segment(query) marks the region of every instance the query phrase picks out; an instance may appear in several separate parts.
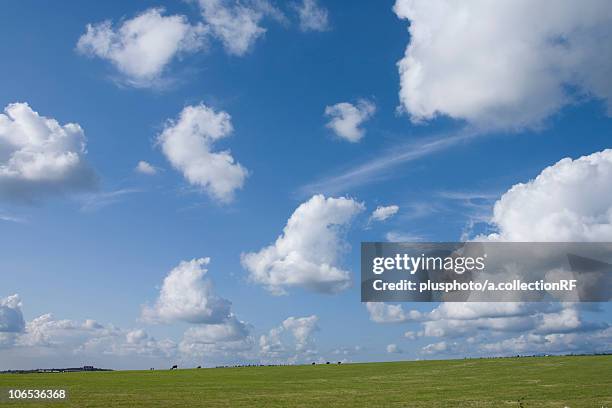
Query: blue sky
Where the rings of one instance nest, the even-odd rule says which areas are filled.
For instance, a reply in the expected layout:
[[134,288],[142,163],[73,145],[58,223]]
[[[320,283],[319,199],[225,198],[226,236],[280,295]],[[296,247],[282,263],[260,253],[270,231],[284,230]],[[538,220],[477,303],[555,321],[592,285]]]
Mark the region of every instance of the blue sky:
[[[591,1],[583,9],[572,2],[558,6],[548,2],[534,10],[519,2],[506,4],[504,14],[472,1],[457,11],[444,2],[433,2],[432,11],[411,2],[360,2],[352,8],[338,2],[267,3],[204,0],[200,2],[63,2],[59,5],[25,1],[4,4],[0,24],[4,60],[0,66],[0,106],[26,102],[39,117],[80,125],[86,144],[75,172],[89,172],[95,178],[80,185],[62,175],[51,181],[28,176],[24,166],[13,179],[0,180],[1,310],[18,312],[0,328],[0,368],[92,363],[122,368],[165,366],[171,361],[211,365],[244,361],[283,362],[329,360],[365,361],[504,354],[488,345],[505,341],[510,352],[610,351],[610,306],[546,305],[507,305],[489,317],[474,305],[476,318],[457,318],[462,306],[404,303],[400,317],[360,304],[358,284],[337,290],[318,280],[320,291],[307,287],[324,262],[358,282],[360,241],[408,240],[453,241],[497,232],[509,240],[612,240],[612,236],[581,233],[610,225],[611,195],[572,190],[577,182],[606,185],[610,155],[592,156],[587,177],[579,159],[610,147],[610,41],[589,41],[595,38],[610,39],[610,3]],[[321,206],[330,211],[331,225],[327,260],[312,255],[300,234],[318,234],[319,207],[307,206],[304,224],[293,233],[288,245],[314,268],[297,273],[288,266],[281,297],[267,289],[275,271],[257,281],[240,254],[257,254],[275,242],[297,207],[324,193]],[[217,321],[196,305],[193,320],[180,311],[166,314],[160,295],[166,277],[180,262],[210,257],[205,277],[197,276],[198,267],[188,268],[199,301],[222,298],[231,301],[231,314]],[[189,106],[202,115],[205,154],[229,150],[246,175],[221,198],[212,192],[233,164],[202,170],[190,181],[185,169],[201,164],[189,145],[183,150],[180,113]],[[160,42],[130,44],[119,30],[140,16],[157,14],[168,26]],[[517,199],[499,200],[513,185],[530,181],[566,156],[574,160],[564,168],[552,167],[551,183],[531,183]],[[0,166],[5,170],[16,149],[7,140],[25,135],[0,123]],[[567,208],[583,224],[528,219]],[[216,139],[210,120],[224,111],[233,130]],[[577,320],[575,325],[543,333],[538,324],[542,319]],[[397,213],[382,221],[368,220],[378,206],[398,205]],[[175,53],[159,64],[129,54],[157,55],[166,46]],[[349,132],[328,125],[333,117],[325,109],[341,103],[335,114]],[[181,150],[170,154],[160,137],[165,131]],[[523,205],[531,209],[523,221],[505,218]],[[553,12],[541,29],[534,29],[529,19]],[[155,175],[135,171],[140,160],[149,163]],[[214,335],[225,325],[240,328],[231,336]],[[470,25],[453,35],[462,12]],[[405,71],[397,67],[408,49],[411,58]],[[173,42],[174,29],[195,33]],[[240,16],[260,30],[249,32],[246,23],[233,24]],[[160,30],[161,24],[144,22],[141,30]],[[459,334],[448,330],[459,321],[467,329]],[[343,196],[352,209],[333,208]],[[85,41],[88,23],[100,30]],[[426,330],[436,325],[447,329],[441,336]],[[155,310],[151,319],[143,315],[143,304]],[[419,319],[408,318],[408,309],[424,313]],[[517,33],[509,34],[503,28],[518,23]],[[523,223],[535,225],[533,235],[526,234]],[[490,328],[509,319],[504,331]],[[495,23],[493,28],[476,23],[485,19]],[[212,282],[214,290],[202,289],[202,282]],[[277,248],[276,261],[288,260]],[[144,67],[154,74],[134,74]],[[566,38],[560,47],[551,38]],[[52,312],[42,323],[35,318]]]

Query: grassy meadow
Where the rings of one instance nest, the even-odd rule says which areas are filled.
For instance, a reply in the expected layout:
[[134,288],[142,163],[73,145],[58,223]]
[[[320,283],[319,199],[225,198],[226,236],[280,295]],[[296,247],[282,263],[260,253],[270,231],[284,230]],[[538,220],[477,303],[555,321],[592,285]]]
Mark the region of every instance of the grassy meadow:
[[0,375],[0,388],[40,389],[59,388],[69,389],[69,400],[62,402],[0,402],[0,407],[148,407],[440,407],[571,407],[612,407],[612,356],[572,356],[568,357],[544,357],[404,362],[331,365],[168,370],[32,374],[12,374]]

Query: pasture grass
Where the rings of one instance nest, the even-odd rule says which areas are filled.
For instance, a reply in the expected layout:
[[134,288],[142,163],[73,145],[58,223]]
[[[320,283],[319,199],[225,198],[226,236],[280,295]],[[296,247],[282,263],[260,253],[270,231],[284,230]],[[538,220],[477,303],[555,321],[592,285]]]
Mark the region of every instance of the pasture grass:
[[0,407],[131,407],[404,407],[549,407],[553,408],[612,407],[612,356],[567,356],[563,357],[536,357],[352,364],[200,369],[29,374],[0,374],[0,388],[13,387],[24,389],[64,388],[69,390],[69,400],[62,402],[0,402]]

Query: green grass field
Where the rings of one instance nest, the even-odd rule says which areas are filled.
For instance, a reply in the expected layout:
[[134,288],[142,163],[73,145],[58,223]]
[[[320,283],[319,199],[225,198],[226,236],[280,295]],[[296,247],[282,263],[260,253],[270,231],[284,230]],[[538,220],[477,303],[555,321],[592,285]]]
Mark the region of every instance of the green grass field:
[[99,407],[252,407],[256,406],[275,407],[497,407],[612,407],[612,356],[582,356],[578,357],[551,357],[407,362],[331,365],[211,369],[163,371],[131,371],[10,375],[0,375],[0,387],[14,387],[30,389],[67,388],[70,394],[68,402],[0,402],[0,406]]

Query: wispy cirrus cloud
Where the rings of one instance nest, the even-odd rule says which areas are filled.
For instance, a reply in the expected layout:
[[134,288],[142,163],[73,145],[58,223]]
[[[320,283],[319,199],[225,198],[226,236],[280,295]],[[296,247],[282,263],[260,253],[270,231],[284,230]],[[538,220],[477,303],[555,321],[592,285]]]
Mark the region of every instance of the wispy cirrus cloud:
[[300,29],[305,32],[308,31],[326,31],[330,29],[329,18],[329,13],[327,9],[319,4],[316,0],[302,0],[302,2],[298,4],[293,4],[294,8],[298,14]]
[[114,204],[119,202],[128,195],[144,192],[143,190],[131,188],[125,188],[112,191],[100,192],[82,196],[81,200],[82,202],[81,207],[81,211],[86,212],[93,212]]
[[335,174],[328,175],[300,187],[297,192],[300,197],[318,193],[329,194],[338,194],[346,192],[351,189],[365,185],[377,180],[385,179],[391,176],[390,170],[402,164],[420,159],[459,144],[469,142],[480,134],[468,129],[464,129],[450,135],[446,134],[437,136],[388,148],[376,154],[370,159],[362,163],[340,171]]
[[27,221],[23,218],[14,216],[6,213],[0,212],[0,221],[7,222],[19,223],[23,223]]

